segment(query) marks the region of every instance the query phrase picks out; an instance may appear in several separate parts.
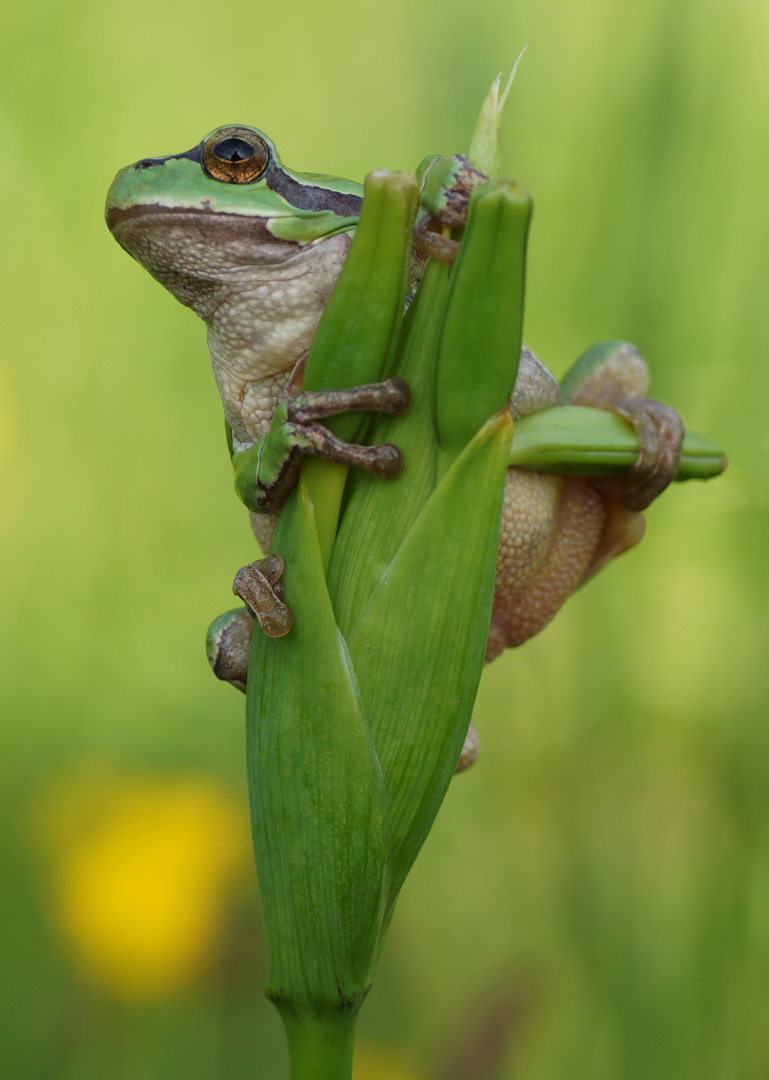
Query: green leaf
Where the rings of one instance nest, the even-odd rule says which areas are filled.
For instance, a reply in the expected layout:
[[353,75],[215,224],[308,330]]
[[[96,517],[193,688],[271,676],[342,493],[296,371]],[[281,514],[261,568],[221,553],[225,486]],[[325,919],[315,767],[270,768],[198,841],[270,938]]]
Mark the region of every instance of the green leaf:
[[340,628],[346,634],[435,487],[438,448],[434,429],[434,392],[438,339],[445,309],[449,271],[444,263],[431,261],[416,297],[406,316],[402,349],[397,362],[397,372],[410,384],[412,404],[403,417],[374,416],[365,438],[366,443],[393,442],[402,450],[405,464],[402,474],[396,480],[384,481],[356,469],[351,473],[343,512],[329,570],[329,588]]
[[302,481],[280,515],[275,545],[285,559],[285,597],[296,618],[292,632],[279,640],[254,633],[249,669],[247,701],[247,756],[253,832],[269,953],[268,996],[281,1009],[294,1017],[304,1010],[316,1016],[353,1015],[366,993],[371,974],[387,885],[387,839],[384,820],[382,775],[368,731],[365,713],[346,646],[337,628],[325,583],[312,506]]
[[472,191],[464,235],[451,273],[450,294],[440,342],[436,394],[436,425],[442,450],[439,472],[445,469],[491,415],[503,407],[512,394],[518,366],[522,334],[526,244],[532,208],[530,196],[522,185],[506,180],[483,182]]
[[453,774],[470,721],[486,649],[507,462],[512,432],[511,416],[506,411],[491,419],[468,445],[444,477],[413,524],[347,639],[384,776],[392,850],[391,900],[394,900],[433,822]]
[[505,105],[511,89],[520,62],[528,46],[524,46],[514,65],[504,90],[500,93],[501,72],[494,80],[480,111],[473,134],[468,155],[474,165],[492,179],[500,177],[502,172],[498,143],[498,133]]
[[[359,224],[338,281],[327,304],[312,343],[303,375],[303,389],[317,391],[342,389],[379,381],[391,373],[401,330],[411,255],[412,230],[418,197],[418,185],[414,175],[380,170],[367,175]],[[315,505],[324,569],[328,568],[347,471],[344,466],[321,460],[305,463],[302,472]],[[359,413],[348,413],[326,419],[326,425],[340,437],[350,442],[358,438],[370,419]]]

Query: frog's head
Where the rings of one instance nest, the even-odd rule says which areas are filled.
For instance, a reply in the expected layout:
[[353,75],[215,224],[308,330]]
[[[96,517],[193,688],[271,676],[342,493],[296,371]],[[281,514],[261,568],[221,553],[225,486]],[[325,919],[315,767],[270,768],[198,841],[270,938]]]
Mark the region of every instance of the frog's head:
[[119,171],[109,190],[105,211],[108,226],[119,243],[181,301],[199,311],[206,306],[205,295],[222,283],[255,268],[284,263],[305,248],[336,234],[353,230],[357,222],[362,198],[362,186],[341,179],[293,172],[283,166],[273,142],[257,128],[239,125],[217,128],[188,152],[159,158],[145,158]]

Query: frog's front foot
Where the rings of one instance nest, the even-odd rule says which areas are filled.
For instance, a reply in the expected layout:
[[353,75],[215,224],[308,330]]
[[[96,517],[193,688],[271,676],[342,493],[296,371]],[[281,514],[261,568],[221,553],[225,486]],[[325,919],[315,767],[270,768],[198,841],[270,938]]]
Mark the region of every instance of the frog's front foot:
[[242,500],[254,512],[265,513],[279,510],[295,483],[303,455],[316,456],[347,466],[355,466],[384,479],[393,479],[403,468],[402,455],[395,445],[363,446],[345,442],[318,421],[343,413],[376,411],[396,416],[405,412],[411,402],[408,384],[401,378],[395,375],[386,381],[337,391],[304,391],[281,402],[275,411],[269,432],[262,441],[244,452],[233,455],[236,477],[236,487]]
[[326,427],[315,422],[343,413],[361,411],[375,411],[396,416],[405,412],[410,403],[410,390],[405,380],[396,375],[386,381],[337,391],[314,392],[306,391],[286,400],[286,423],[303,453],[324,458],[345,465],[358,467],[385,479],[395,478],[403,469],[403,460],[399,449],[391,443],[374,446],[362,446],[345,442],[337,437]]
[[452,265],[457,255],[460,245],[458,239],[445,235],[443,231],[463,229],[466,224],[470,197],[474,188],[488,180],[487,176],[474,167],[471,161],[463,155],[437,156],[425,160],[418,171],[421,180],[420,189],[420,204],[422,209],[414,229],[413,246],[420,255],[437,259]]

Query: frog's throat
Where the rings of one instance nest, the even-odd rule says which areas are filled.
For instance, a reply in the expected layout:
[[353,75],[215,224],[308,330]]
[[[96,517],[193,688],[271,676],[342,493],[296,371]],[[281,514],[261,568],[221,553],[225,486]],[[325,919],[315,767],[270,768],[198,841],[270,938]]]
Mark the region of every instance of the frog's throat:
[[[288,240],[277,237],[270,231],[268,218],[186,208],[170,208],[155,204],[139,204],[126,209],[111,208],[108,214],[108,225],[119,244],[173,292],[169,279],[183,273],[194,279],[208,279],[212,272],[226,270],[230,272],[250,266],[283,264],[306,246],[296,240]],[[208,258],[201,261],[200,252],[207,252]]]

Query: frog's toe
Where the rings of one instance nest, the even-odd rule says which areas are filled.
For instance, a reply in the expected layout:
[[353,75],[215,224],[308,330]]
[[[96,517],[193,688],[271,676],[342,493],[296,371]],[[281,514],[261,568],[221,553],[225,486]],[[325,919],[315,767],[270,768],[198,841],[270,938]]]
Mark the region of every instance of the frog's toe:
[[400,415],[408,409],[410,402],[410,391],[407,382],[399,376],[394,376],[384,381],[335,391],[305,391],[287,400],[287,419],[295,423],[306,425],[314,421],[349,412],[375,411],[393,415]]
[[632,345],[622,342],[607,342],[590,349],[578,360],[562,384],[565,399],[569,404],[604,409],[614,412],[632,425],[639,439],[639,455],[634,465],[623,479],[594,480],[594,486],[604,494],[618,498],[630,511],[642,511],[669,485],[676,476],[685,432],[681,418],[672,408],[645,396],[649,379],[648,367],[641,353]]
[[616,493],[624,505],[632,511],[641,511],[650,505],[675,478],[678,470],[685,429],[680,416],[674,409],[654,399],[629,397],[616,399],[609,408],[633,425],[639,440],[639,456],[625,479],[618,484]]
[[269,637],[281,637],[288,633],[292,627],[294,621],[292,613],[282,601],[283,595],[283,587],[279,580],[284,568],[283,559],[278,555],[273,554],[239,569],[233,584],[233,593],[244,601],[251,615],[258,621],[261,628]]
[[373,446],[363,446],[343,441],[321,424],[294,425],[289,421],[287,425],[298,447],[305,455],[318,457],[350,467],[357,467],[384,479],[392,479],[398,476],[403,468],[403,458],[399,449],[393,444],[381,444]]

